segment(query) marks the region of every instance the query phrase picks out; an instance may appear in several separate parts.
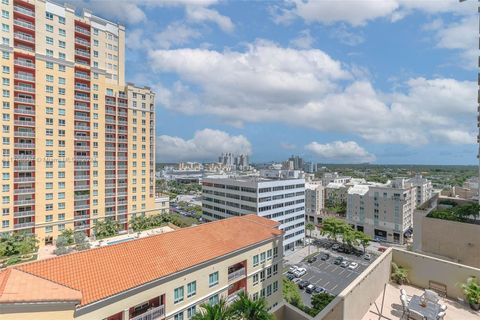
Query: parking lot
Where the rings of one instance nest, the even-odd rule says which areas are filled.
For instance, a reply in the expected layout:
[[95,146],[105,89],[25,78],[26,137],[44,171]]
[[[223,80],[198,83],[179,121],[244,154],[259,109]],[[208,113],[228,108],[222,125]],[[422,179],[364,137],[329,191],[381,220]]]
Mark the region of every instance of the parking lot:
[[[295,265],[306,269],[306,274],[300,277],[301,280],[305,280],[317,287],[322,287],[329,293],[333,295],[337,295],[344,289],[361,273],[365,270],[376,257],[373,254],[370,261],[365,260],[363,255],[359,256],[351,254],[339,253],[330,249],[321,248],[315,256],[317,257],[316,261],[309,263],[305,261]],[[341,256],[349,262],[347,263],[355,262],[359,265],[353,270],[347,267],[343,267],[333,263],[338,256]],[[303,301],[305,305],[310,306],[311,295],[304,290],[300,290]],[[327,260],[323,262],[320,258],[323,253],[328,253],[331,257]]]

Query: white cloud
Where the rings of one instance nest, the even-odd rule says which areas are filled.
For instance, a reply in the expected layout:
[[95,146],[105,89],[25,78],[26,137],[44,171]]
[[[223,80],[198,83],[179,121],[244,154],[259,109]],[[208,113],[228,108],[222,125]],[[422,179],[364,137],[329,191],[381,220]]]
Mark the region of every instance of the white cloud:
[[206,128],[202,130],[195,132],[194,137],[188,140],[175,136],[162,135],[156,138],[157,161],[164,162],[173,161],[198,160],[215,160],[217,156],[223,152],[242,153],[251,154],[251,145],[248,139],[242,135],[233,136],[223,131]]
[[375,161],[376,157],[357,144],[355,141],[348,141],[344,142],[340,141],[335,141],[330,143],[322,144],[314,141],[305,146],[306,149],[311,152],[317,157],[322,160],[331,160],[343,162],[354,163],[371,162]]
[[234,29],[234,25],[230,18],[226,16],[221,15],[218,11],[211,9],[203,7],[197,6],[190,6],[186,8],[187,18],[192,21],[201,22],[209,21],[214,23],[218,25],[223,31],[228,32],[232,32]]
[[301,50],[280,47],[270,42],[258,41],[249,45],[245,51],[227,51],[223,52],[201,49],[156,50],[150,52],[152,71],[175,73],[180,79],[169,87],[162,87],[158,100],[160,105],[171,110],[192,115],[197,114],[213,115],[238,127],[244,123],[277,122],[329,132],[354,134],[372,142],[383,143],[396,143],[410,145],[421,145],[433,140],[433,130],[460,127],[470,128],[475,122],[470,120],[475,116],[476,86],[474,82],[440,78],[436,79],[414,78],[404,82],[402,91],[389,94],[377,91],[364,75],[360,77],[355,69],[333,59],[322,51],[317,49]]
[[333,28],[333,29],[330,33],[330,37],[336,39],[342,43],[351,46],[355,46],[360,44],[364,42],[364,37],[359,31],[355,32],[349,31],[346,26],[343,24],[341,25]]
[[452,12],[458,14],[464,14],[468,12],[473,12],[476,5],[473,0],[472,2],[459,4],[457,0],[382,0],[375,1],[369,0],[344,0],[340,1],[326,0],[290,0],[285,2],[285,6],[282,8],[275,7],[272,11],[273,18],[275,22],[291,22],[295,16],[304,19],[307,23],[316,22],[327,24],[331,24],[339,22],[344,22],[354,26],[362,26],[371,21],[382,18],[396,21],[415,11],[420,11],[430,14],[448,12]]
[[449,129],[445,128],[444,130],[436,130],[431,133],[436,136],[441,142],[446,142],[452,144],[474,144],[476,139],[475,135],[473,132],[469,132],[461,130]]
[[296,38],[290,41],[291,44],[295,47],[302,49],[307,49],[311,48],[315,41],[315,40],[311,35],[310,30],[306,29],[302,30]]

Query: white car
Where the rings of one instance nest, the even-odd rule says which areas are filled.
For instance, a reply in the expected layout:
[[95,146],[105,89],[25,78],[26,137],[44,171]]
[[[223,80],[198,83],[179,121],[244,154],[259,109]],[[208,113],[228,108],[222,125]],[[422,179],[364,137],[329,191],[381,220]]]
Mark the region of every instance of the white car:
[[298,268],[299,270],[299,267],[294,265],[295,266],[290,267],[289,270],[290,273],[294,273]]
[[353,270],[357,268],[358,267],[358,263],[354,262],[353,262],[347,267],[351,270]]
[[300,277],[306,274],[306,269],[304,268],[298,268],[297,270],[292,273],[297,277]]
[[296,278],[291,281],[295,284],[297,284],[303,280],[300,278]]

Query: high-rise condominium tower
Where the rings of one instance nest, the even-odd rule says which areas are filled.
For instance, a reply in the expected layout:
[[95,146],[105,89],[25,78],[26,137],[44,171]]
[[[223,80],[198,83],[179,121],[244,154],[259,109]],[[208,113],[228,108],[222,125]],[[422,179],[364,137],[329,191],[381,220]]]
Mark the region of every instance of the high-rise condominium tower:
[[125,28],[84,11],[82,16],[76,16],[74,8],[43,0],[1,0],[0,37],[2,92],[2,195],[0,233],[23,231],[36,234],[41,244],[51,243],[63,229],[70,229],[92,235],[92,229],[97,220],[113,219],[119,222],[121,230],[126,230],[131,216],[154,211],[154,93],[148,88],[138,88],[125,82]]

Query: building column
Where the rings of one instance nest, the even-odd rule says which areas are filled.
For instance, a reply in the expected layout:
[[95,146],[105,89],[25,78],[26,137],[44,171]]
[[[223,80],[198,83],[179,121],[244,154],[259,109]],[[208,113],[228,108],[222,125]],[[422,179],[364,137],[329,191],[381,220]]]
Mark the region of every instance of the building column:
[[122,314],[122,320],[128,320],[130,319],[129,314],[129,309],[124,309],[123,313]]

